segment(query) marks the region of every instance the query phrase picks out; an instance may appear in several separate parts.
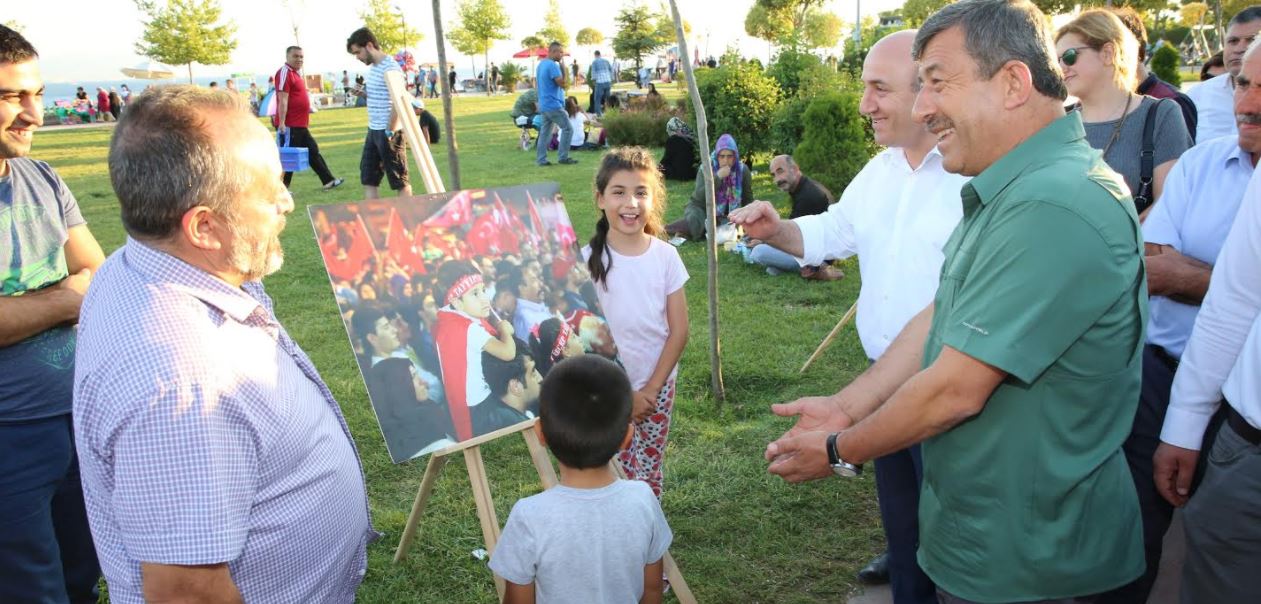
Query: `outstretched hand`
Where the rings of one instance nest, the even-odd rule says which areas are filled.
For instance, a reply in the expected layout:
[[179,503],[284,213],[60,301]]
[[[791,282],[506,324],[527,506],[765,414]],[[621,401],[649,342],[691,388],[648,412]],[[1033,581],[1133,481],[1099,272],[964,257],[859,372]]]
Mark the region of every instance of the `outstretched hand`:
[[797,417],[797,422],[781,437],[767,446],[764,455],[766,460],[772,463],[767,470],[791,482],[801,482],[825,477],[831,475],[825,447],[828,434],[846,429],[853,424],[852,418],[830,397],[815,396],[802,398],[789,403],[772,405],[772,412],[782,417]]
[[738,209],[730,213],[728,218],[731,223],[743,227],[745,234],[753,239],[766,240],[771,238],[779,231],[781,219],[778,212],[768,201],[756,201],[751,204]]

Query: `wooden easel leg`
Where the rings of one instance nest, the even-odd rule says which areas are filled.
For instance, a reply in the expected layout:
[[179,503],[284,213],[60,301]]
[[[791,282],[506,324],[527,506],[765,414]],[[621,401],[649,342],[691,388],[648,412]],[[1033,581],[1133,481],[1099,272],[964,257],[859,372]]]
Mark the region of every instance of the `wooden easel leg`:
[[[479,446],[464,449],[465,460],[483,534],[487,552],[493,554],[500,532],[499,526],[493,504],[482,458]],[[502,578],[495,576],[496,589],[502,602],[506,588]]]
[[542,485],[545,490],[554,486],[558,483],[558,478],[550,457],[546,449],[542,444],[533,428],[522,432],[533,463],[539,475]]
[[394,557],[394,562],[397,563],[406,557],[416,533],[418,526],[428,499],[439,474],[449,460],[447,456],[434,455],[429,458],[428,464],[411,511]]
[[663,563],[664,569],[672,590],[681,604],[696,604],[696,600],[677,565],[668,551],[663,558]]

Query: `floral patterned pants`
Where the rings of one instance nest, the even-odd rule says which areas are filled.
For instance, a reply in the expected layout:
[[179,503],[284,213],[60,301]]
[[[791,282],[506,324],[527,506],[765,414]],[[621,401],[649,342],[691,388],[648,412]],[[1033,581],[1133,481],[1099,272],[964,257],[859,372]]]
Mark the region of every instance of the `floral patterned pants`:
[[657,497],[661,498],[663,478],[662,466],[671,420],[675,395],[675,381],[670,379],[657,396],[657,412],[647,418],[636,423],[631,442],[628,448],[620,452],[616,458],[628,479],[646,481]]

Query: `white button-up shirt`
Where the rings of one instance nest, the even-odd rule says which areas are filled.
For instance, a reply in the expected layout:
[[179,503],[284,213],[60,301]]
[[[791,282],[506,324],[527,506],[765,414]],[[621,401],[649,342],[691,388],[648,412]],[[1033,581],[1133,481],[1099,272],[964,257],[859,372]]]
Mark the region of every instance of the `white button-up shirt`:
[[[1197,145],[1183,154],[1168,175],[1162,195],[1143,225],[1144,240],[1149,243],[1173,246],[1179,253],[1213,265],[1238,212],[1240,202],[1253,174],[1253,166],[1250,154],[1239,147],[1237,135],[1231,135]],[[1149,343],[1160,346],[1174,357],[1180,357],[1190,336],[1200,306],[1181,303],[1163,296],[1152,296],[1149,307],[1150,313],[1147,337]]]
[[1234,90],[1229,73],[1224,73],[1194,86],[1186,94],[1190,97],[1196,106],[1198,118],[1195,139],[1198,145],[1226,135],[1238,135],[1234,109]]
[[1188,449],[1199,449],[1204,432],[1222,397],[1254,427],[1261,427],[1261,278],[1257,277],[1261,269],[1261,181],[1255,173],[1241,202],[1239,213],[1218,257],[1209,289],[1173,383],[1170,403],[1161,434],[1161,441]]
[[872,359],[879,358],[908,321],[932,302],[937,288],[944,256],[942,248],[962,217],[961,188],[969,179],[944,171],[941,154],[934,147],[916,169],[910,166],[902,149],[890,148],[873,157],[846,188],[841,197],[826,213],[794,219],[802,234],[804,254],[798,261],[802,266],[818,265],[829,259],[844,258],[857,254],[860,258],[861,287],[856,317],[856,327],[866,354]]

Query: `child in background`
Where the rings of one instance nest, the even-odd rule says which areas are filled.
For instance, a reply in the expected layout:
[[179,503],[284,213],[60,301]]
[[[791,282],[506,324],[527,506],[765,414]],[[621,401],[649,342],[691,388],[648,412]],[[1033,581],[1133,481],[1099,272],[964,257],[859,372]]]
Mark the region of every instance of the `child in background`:
[[663,559],[673,535],[651,490],[641,481],[618,480],[609,464],[610,459],[630,442],[634,429],[630,422],[633,395],[630,383],[620,367],[595,355],[585,355],[560,362],[543,381],[540,397],[540,418],[535,428],[560,464],[560,485],[515,503],[490,561],[490,568],[507,582],[504,604],[543,603],[606,604],[661,603],[663,591]]
[[631,445],[619,454],[618,461],[629,478],[646,481],[659,498],[662,491],[662,466],[673,406],[677,366],[688,337],[688,313],[683,287],[689,276],[676,249],[659,238],[666,196],[663,182],[652,155],[641,147],[623,147],[605,153],[595,179],[595,197],[601,216],[589,245],[583,251],[600,305],[611,328],[622,361],[635,392],[632,415],[636,425]]

